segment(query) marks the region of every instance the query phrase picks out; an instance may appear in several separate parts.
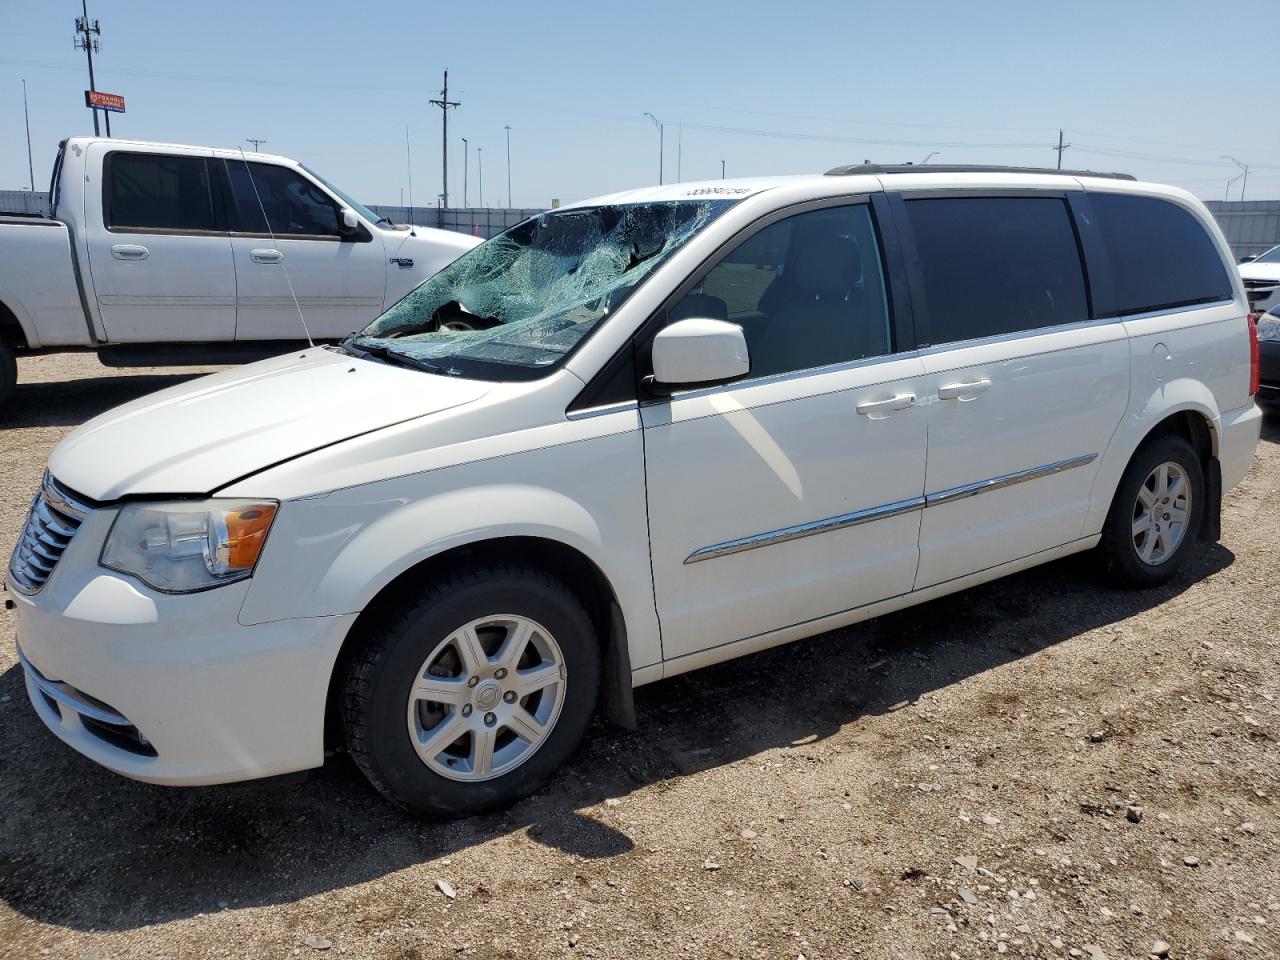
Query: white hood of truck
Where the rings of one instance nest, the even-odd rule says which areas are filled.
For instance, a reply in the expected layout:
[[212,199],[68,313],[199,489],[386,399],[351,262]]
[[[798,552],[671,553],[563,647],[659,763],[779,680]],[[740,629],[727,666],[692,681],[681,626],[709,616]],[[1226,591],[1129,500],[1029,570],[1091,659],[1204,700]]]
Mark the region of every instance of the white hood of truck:
[[195,380],[136,400],[99,416],[76,429],[55,447],[48,464],[52,475],[66,487],[93,500],[107,501],[127,495],[197,494],[215,491],[233,480],[336,442],[475,401],[488,392],[485,384],[364,360],[323,348],[308,349]]

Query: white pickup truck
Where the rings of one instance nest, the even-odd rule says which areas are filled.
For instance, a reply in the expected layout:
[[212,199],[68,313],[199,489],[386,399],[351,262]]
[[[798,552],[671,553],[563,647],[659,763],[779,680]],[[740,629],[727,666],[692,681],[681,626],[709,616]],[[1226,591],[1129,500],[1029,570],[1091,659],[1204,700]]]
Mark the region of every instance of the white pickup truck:
[[53,171],[49,216],[0,215],[0,405],[9,398],[16,380],[16,353],[92,348],[111,366],[230,362],[286,351],[293,341],[335,339],[361,328],[418,284],[481,241],[458,233],[394,223],[375,214],[296,161],[265,153],[77,136],[61,143]]

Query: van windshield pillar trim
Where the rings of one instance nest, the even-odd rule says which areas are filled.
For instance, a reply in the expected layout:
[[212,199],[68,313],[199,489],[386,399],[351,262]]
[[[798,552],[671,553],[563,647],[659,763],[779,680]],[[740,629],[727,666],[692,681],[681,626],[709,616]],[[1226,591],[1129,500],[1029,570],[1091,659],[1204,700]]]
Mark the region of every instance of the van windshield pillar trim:
[[740,538],[697,549],[686,558],[685,565],[829,532],[937,506],[1033,480],[1050,476],[1091,463],[1099,457],[1096,452],[947,489],[923,496]]

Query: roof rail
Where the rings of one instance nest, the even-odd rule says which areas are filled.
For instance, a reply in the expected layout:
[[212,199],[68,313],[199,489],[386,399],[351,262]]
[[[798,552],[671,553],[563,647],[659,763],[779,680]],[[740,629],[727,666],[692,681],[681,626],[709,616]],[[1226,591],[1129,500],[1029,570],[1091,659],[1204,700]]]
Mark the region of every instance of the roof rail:
[[1095,177],[1135,181],[1136,177],[1126,173],[1016,166],[968,164],[881,164],[868,163],[841,165],[826,171],[827,176],[899,174],[908,173],[1019,173]]

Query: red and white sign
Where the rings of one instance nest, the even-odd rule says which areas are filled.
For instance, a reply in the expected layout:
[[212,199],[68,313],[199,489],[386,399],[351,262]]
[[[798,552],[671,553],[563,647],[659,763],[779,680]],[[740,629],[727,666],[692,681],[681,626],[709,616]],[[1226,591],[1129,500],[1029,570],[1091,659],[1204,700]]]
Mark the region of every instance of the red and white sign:
[[121,95],[96,91],[85,91],[86,107],[103,109],[112,112],[125,113],[125,98]]

